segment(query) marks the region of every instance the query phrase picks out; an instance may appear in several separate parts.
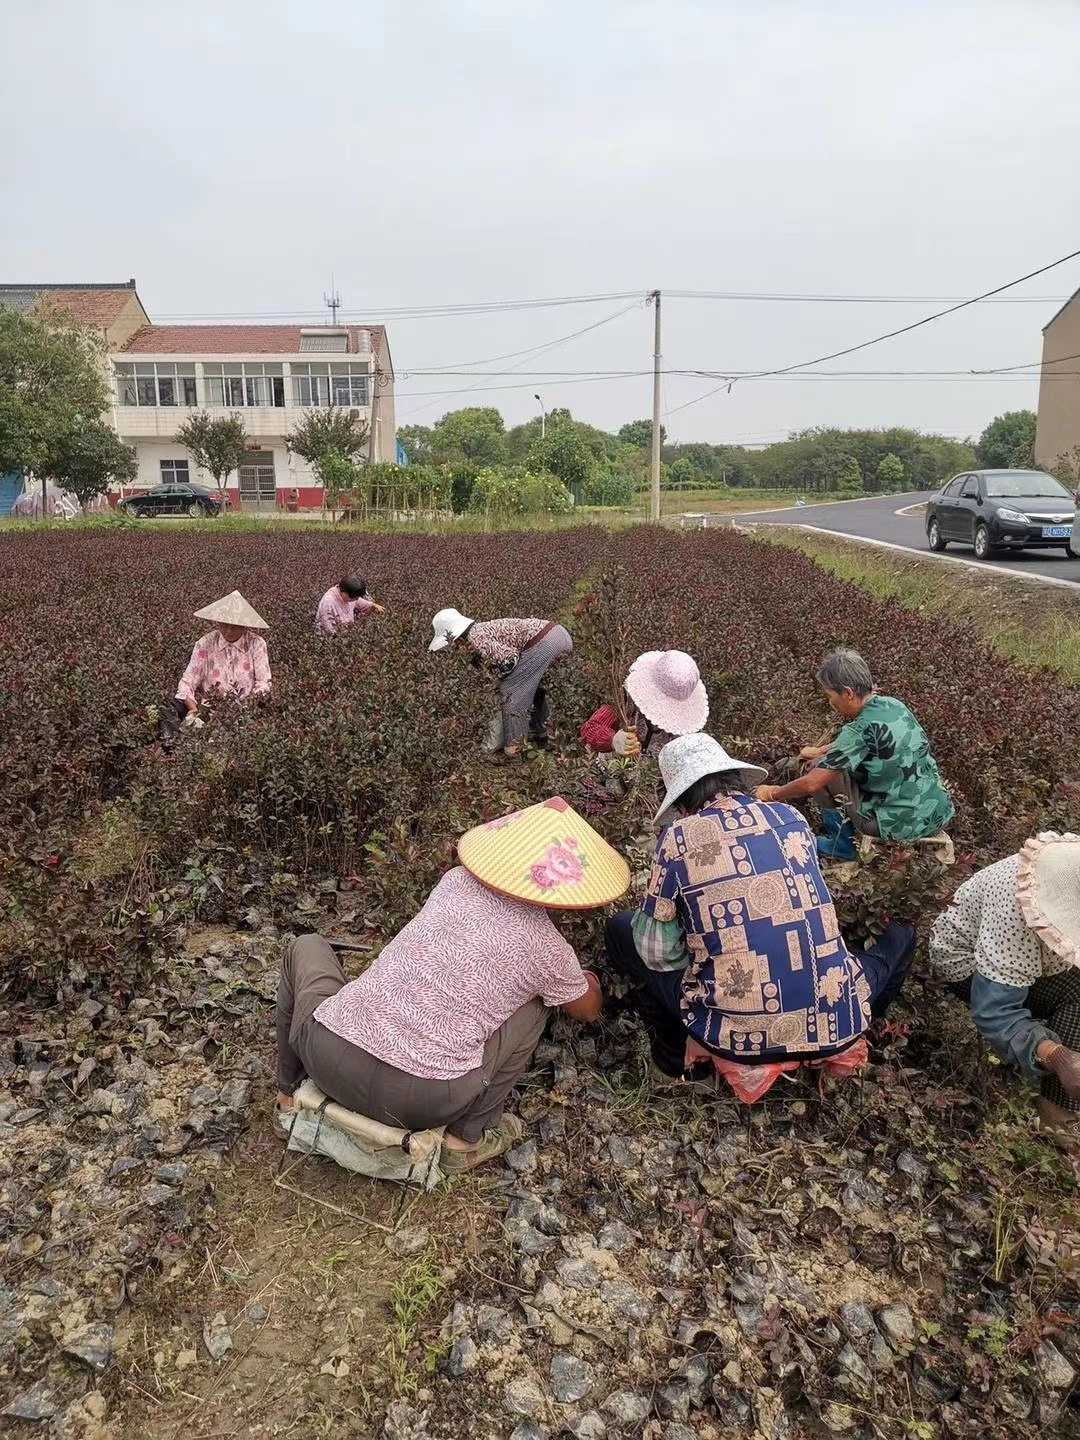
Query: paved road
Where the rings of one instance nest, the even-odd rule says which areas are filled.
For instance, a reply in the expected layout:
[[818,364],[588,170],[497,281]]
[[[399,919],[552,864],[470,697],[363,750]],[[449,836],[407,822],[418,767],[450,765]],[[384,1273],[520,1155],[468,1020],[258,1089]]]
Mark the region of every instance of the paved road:
[[[927,492],[777,510],[771,510],[729,517],[737,523],[799,524],[855,536],[883,541],[929,555],[925,534],[924,512],[920,509],[911,514],[896,514],[897,510],[926,501],[932,492]],[[1041,549],[1010,552],[987,561],[976,561],[970,546],[950,545],[945,554],[976,564],[1080,583],[1080,559],[1072,559],[1063,551]],[[710,517],[713,524],[721,517]]]

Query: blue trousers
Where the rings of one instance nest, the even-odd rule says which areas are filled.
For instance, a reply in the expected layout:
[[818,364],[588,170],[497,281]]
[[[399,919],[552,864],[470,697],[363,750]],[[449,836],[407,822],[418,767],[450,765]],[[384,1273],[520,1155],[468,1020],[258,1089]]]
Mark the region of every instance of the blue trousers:
[[[655,971],[648,968],[637,953],[631,926],[633,912],[626,911],[615,914],[606,926],[605,945],[608,966],[632,984],[631,1000],[649,1035],[654,1063],[665,1073],[674,1077],[683,1074],[688,1033],[683,1023],[680,1007],[683,971]],[[891,922],[879,940],[866,951],[852,950],[861,962],[871,989],[871,1012],[874,1020],[882,1018],[902,987],[915,953],[916,935],[913,927]],[[789,1055],[752,1057],[731,1055],[741,1063],[767,1063],[780,1058],[791,1059],[801,1057]],[[830,1051],[817,1051],[805,1058],[824,1058]]]

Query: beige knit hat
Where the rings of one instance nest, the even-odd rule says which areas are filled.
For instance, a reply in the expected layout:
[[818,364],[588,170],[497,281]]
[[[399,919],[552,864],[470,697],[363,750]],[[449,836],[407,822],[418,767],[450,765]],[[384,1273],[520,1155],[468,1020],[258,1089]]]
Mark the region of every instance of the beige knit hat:
[[1080,966],[1080,834],[1044,832],[1027,841],[1021,850],[1017,876],[1017,894],[1025,921],[1051,951],[1071,965]]
[[269,626],[245,599],[239,591],[235,591],[194,613],[196,618],[218,624],[228,624],[250,629],[267,630]]

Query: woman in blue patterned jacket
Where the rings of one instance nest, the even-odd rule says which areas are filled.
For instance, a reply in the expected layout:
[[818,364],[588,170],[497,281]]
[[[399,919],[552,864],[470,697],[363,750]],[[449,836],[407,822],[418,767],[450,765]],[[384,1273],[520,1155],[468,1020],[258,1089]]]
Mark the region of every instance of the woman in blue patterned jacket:
[[669,822],[660,836],[646,896],[638,912],[615,915],[607,929],[607,960],[636,986],[636,1005],[650,1035],[654,1063],[665,1076],[675,1078],[709,1060],[750,1065],[795,1066],[834,1058],[858,1043],[871,1022],[883,1014],[899,990],[914,953],[916,932],[909,926],[890,924],[879,942],[865,953],[849,949],[840,933],[833,901],[819,868],[815,838],[801,814],[788,805],[757,802],[751,794],[766,772],[732,758],[712,736],[696,734],[673,739],[660,753],[660,769],[667,791],[656,820]]

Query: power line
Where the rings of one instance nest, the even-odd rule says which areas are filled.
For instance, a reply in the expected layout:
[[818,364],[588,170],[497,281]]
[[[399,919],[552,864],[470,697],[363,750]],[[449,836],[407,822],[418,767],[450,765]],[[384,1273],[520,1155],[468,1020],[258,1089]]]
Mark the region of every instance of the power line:
[[[635,297],[634,301],[600,320],[567,335],[559,337],[538,347],[533,347],[532,353],[539,354],[570,342],[583,335],[610,323],[637,308],[644,303],[642,298]],[[435,396],[472,393],[477,390],[504,388],[486,386],[482,384],[441,392],[427,392]],[[515,364],[501,371],[492,372],[495,377],[520,369],[520,364]],[[403,411],[403,415],[420,413],[430,406]]]
[[[342,317],[363,317],[371,323],[373,315],[396,319],[451,318],[464,315],[494,313],[601,303],[626,299],[644,299],[645,291],[624,291],[581,295],[411,306],[373,305],[341,311]],[[294,310],[221,312],[162,313],[160,320],[171,322],[207,320],[221,321],[282,320],[306,321],[320,318],[315,310]]]
[[[711,300],[749,302],[840,304],[947,304],[962,301],[965,297],[903,295],[786,293],[778,292],[676,290],[665,290],[664,295],[679,299]],[[1069,297],[1063,296],[999,296],[988,299],[987,303],[1002,304],[1060,304]]]
[[1073,259],[1080,255],[1079,249],[997,287],[933,313],[907,325],[840,350],[782,367],[760,371],[745,377],[728,377],[720,386],[669,411],[669,415],[699,403],[726,387],[729,391],[737,378],[757,378],[790,373],[854,353],[915,330],[978,303],[985,301]]

